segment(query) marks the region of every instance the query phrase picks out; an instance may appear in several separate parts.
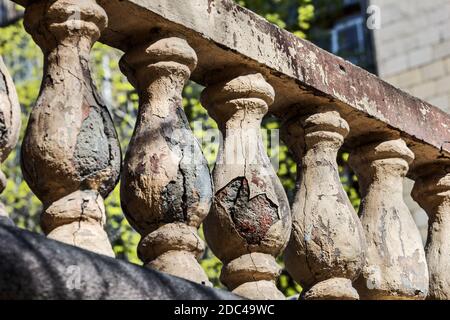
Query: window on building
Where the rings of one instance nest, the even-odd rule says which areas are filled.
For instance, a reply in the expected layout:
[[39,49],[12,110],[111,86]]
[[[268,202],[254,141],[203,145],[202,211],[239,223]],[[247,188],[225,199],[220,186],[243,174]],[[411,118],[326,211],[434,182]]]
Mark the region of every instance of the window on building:
[[312,30],[310,38],[316,45],[353,63],[366,69],[371,72],[376,73],[375,63],[373,50],[372,35],[365,25],[367,1],[363,0],[342,0],[341,5],[331,7],[329,1],[315,1],[317,14]]
[[355,64],[360,64],[361,57],[364,53],[365,49],[364,20],[362,16],[353,16],[343,21],[337,22],[330,33],[330,45],[332,53],[343,57]]
[[2,25],[6,22],[8,17],[7,13],[8,13],[5,7],[5,3],[4,2],[0,2],[0,25]]

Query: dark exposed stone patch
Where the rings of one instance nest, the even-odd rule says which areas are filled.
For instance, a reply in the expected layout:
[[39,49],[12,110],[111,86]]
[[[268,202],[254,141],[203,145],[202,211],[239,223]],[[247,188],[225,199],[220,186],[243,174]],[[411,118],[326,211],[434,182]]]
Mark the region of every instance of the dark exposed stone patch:
[[248,244],[253,245],[260,244],[266,235],[269,229],[278,219],[278,207],[269,200],[266,195],[262,194],[258,195],[250,200],[250,190],[248,182],[246,178],[241,177],[232,181],[224,188],[216,194],[216,201],[224,208],[231,218],[240,236],[244,238]]
[[185,206],[182,199],[185,199],[184,184],[184,180],[183,173],[179,169],[176,181],[172,181],[166,186],[161,195],[162,199],[162,207],[164,214],[164,223],[181,222],[186,222],[186,213]]
[[4,140],[4,136],[5,138],[7,136],[9,131],[6,123],[5,116],[3,112],[0,112],[0,142],[1,144]]
[[75,165],[81,177],[85,177],[104,169],[109,165],[110,156],[108,139],[105,133],[103,119],[101,115],[94,106],[93,108],[89,107],[89,113],[87,117],[83,122],[78,136],[74,154]]
[[164,221],[165,223],[180,222],[186,222],[187,219],[186,214],[185,205],[185,201],[186,197],[184,189],[184,178],[180,170],[176,181],[172,181],[167,185],[162,194],[163,201]]
[[[6,137],[8,133],[8,129],[7,126],[3,112],[0,112],[0,141],[4,141],[4,137]],[[0,77],[0,93],[7,95],[8,95],[8,89],[6,81],[5,75],[1,74]]]
[[176,110],[176,121],[161,127],[162,133],[170,149],[182,154],[182,158],[180,162],[176,181],[172,181],[167,185],[162,194],[164,217],[165,223],[176,222],[189,222],[189,209],[201,206],[205,203],[209,206],[212,200],[212,187],[211,178],[206,160],[198,143],[190,130],[189,123],[183,110],[179,106]]
[[0,92],[8,92],[5,76],[6,75],[1,74],[0,79]]

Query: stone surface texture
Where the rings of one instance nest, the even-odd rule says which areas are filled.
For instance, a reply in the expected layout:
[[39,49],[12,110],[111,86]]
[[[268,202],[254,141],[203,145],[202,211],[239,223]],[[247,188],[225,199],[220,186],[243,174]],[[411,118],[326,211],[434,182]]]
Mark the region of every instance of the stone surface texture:
[[429,227],[426,251],[430,280],[428,299],[437,300],[450,300],[450,275],[448,271],[450,268],[450,180],[450,163],[443,164],[431,164],[423,168],[423,176],[417,179],[412,193],[415,200],[425,209],[429,216]]
[[122,59],[120,65],[122,70],[139,93],[139,111],[135,129],[125,159],[121,188],[121,205],[130,223],[142,236],[138,251],[138,255],[148,267],[163,271],[201,283],[209,284],[207,276],[196,260],[201,257],[205,246],[196,231],[210,210],[212,198],[212,182],[208,166],[198,142],[192,132],[182,106],[182,91],[192,71],[197,63],[197,57],[195,52],[184,39],[176,37],[162,37],[128,50]]
[[104,230],[105,214],[103,200],[114,188],[118,180],[121,166],[121,154],[116,132],[108,110],[98,95],[89,71],[89,55],[91,47],[107,24],[107,13],[93,0],[76,1],[72,0],[42,0],[34,2],[26,8],[24,22],[25,27],[42,50],[45,58],[45,67],[41,93],[31,113],[22,147],[21,160],[24,177],[32,190],[44,204],[44,211],[41,217],[42,226],[49,236],[60,241],[108,255],[113,255],[112,249]]
[[[137,252],[146,266],[207,285],[209,281],[197,261],[205,249],[197,230],[205,218],[205,235],[212,250],[224,264],[220,280],[233,292],[251,299],[283,299],[274,282],[281,272],[275,258],[283,251],[293,230],[286,252],[286,268],[304,288],[303,300],[339,299],[424,299],[429,289],[429,299],[449,299],[449,201],[450,115],[443,111],[449,109],[450,39],[448,35],[450,0],[409,3],[404,0],[369,0],[382,9],[382,29],[375,31],[375,39],[381,79],[281,29],[230,0],[12,0],[26,6],[25,27],[45,53],[45,67],[41,93],[29,121],[22,148],[21,161],[25,179],[44,205],[41,224],[48,237],[103,254],[114,255],[103,227],[106,217],[103,201],[117,183],[121,170],[120,146],[109,112],[97,93],[88,69],[90,49],[96,40],[126,52],[120,66],[139,93],[139,114],[122,173],[121,202],[130,224],[143,236]],[[193,135],[181,106],[182,90],[189,78],[206,87],[201,102],[217,122],[223,138],[213,176],[215,191],[200,147]],[[265,152],[259,131],[262,118],[268,113],[283,119],[284,138],[298,162],[298,188],[291,217],[287,198]],[[16,142],[20,117],[13,87],[4,67],[0,62],[0,162],[4,161]],[[351,162],[359,178],[363,197],[360,222],[340,184],[336,156],[339,148],[352,151]],[[417,229],[401,194],[405,176],[416,180],[413,195],[430,217],[426,256]],[[26,233],[0,228],[6,237],[31,239]],[[0,222],[9,221],[0,204]],[[13,253],[21,243],[0,252]],[[59,295],[59,289],[36,295]],[[7,180],[0,171],[0,190]],[[395,85],[419,97],[408,95]]]
[[361,298],[377,300],[388,299],[423,299],[427,296],[429,281],[427,264],[420,234],[408,208],[403,199],[403,180],[414,157],[412,152],[401,139],[378,142],[361,147],[351,152],[350,163],[358,177],[362,199],[360,209],[360,213],[368,247],[365,264],[361,276],[356,283]]
[[[239,6],[232,0],[192,0],[188,2],[181,0],[97,0],[109,16],[109,25],[102,34],[101,42],[125,51],[149,37],[149,30],[160,30],[182,34],[195,49],[201,62],[192,75],[193,80],[207,86],[206,76],[213,69],[226,69],[237,64],[243,64],[263,74],[275,90],[276,98],[269,111],[282,116],[286,111],[301,112],[299,100],[309,104],[333,106],[346,119],[352,129],[346,140],[349,145],[366,133],[368,128],[385,131],[393,129],[400,133],[417,157],[410,167],[414,168],[427,161],[450,156],[449,134],[450,136],[449,115],[427,103],[409,95],[356,66],[317,47],[269,23],[261,17]],[[29,0],[14,0],[23,5],[27,5]],[[125,11],[130,19],[122,19]],[[427,2],[422,5],[435,6]],[[408,174],[414,176],[414,169]]]
[[366,244],[361,224],[340,182],[336,159],[337,153],[349,131],[348,123],[337,112],[322,108],[317,108],[315,113],[307,113],[301,118],[294,120],[289,120],[284,125],[284,140],[290,147],[298,161],[298,189],[292,209],[293,217],[293,228],[289,244],[285,252],[285,260],[286,268],[296,281],[304,287],[303,299],[357,299],[358,296],[350,283],[359,276],[364,263]]
[[274,90],[259,73],[240,73],[236,67],[233,71],[241,75],[222,74],[223,78],[215,77],[218,82],[207,87],[202,94],[201,99],[203,105],[218,124],[222,139],[213,173],[215,192],[212,210],[206,219],[204,225],[205,237],[211,249],[224,264],[220,280],[233,292],[252,299],[284,299],[283,294],[276,288],[275,281],[281,271],[274,259],[284,250],[291,228],[291,222],[289,204],[282,186],[272,166],[264,148],[260,131],[261,122],[274,98]]

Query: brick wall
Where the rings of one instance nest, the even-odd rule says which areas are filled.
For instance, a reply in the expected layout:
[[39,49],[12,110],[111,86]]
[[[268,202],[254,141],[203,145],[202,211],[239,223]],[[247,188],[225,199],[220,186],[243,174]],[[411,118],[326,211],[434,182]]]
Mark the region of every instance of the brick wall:
[[450,108],[450,0],[434,0],[430,1],[416,0],[371,0],[371,4],[377,5],[381,8],[382,28],[374,32],[375,44],[379,75],[392,84],[449,112]]
[[[370,0],[371,4],[379,6],[381,10],[381,29],[374,31],[374,40],[379,76],[394,85],[450,113],[450,0]],[[413,183],[409,179],[405,184],[405,199],[425,240],[427,232],[427,217],[423,210],[411,199],[410,194]]]

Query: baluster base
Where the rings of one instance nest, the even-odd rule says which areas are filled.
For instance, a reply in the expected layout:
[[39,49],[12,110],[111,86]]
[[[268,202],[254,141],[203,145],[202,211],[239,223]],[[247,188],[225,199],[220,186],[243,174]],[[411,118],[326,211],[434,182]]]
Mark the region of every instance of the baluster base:
[[260,280],[262,281],[247,282],[239,286],[231,291],[235,294],[251,300],[286,300],[285,296],[278,289],[274,281]]
[[359,296],[357,291],[353,288],[351,280],[344,278],[333,278],[318,283],[315,285],[301,296],[301,299],[306,300],[359,300]]
[[113,257],[115,256],[107,235],[103,228],[106,218],[103,198],[95,191],[88,190],[84,191],[76,191],[52,203],[44,212],[41,218],[41,226],[48,238],[72,245],[101,254]]
[[360,294],[361,300],[424,300],[426,295],[425,293],[420,290],[412,288],[409,292],[405,290],[400,290],[394,286],[388,287],[385,283],[382,288],[377,282],[376,277],[365,276],[360,276],[355,282],[355,286]]
[[212,286],[208,279],[207,275],[196,259],[201,257],[205,249],[203,240],[199,236],[195,227],[191,227],[183,223],[170,223],[162,226],[141,239],[138,249],[138,256],[143,261],[145,266],[153,269],[209,286]]
[[273,256],[261,253],[251,253],[238,257],[223,267],[220,280],[234,293],[243,297],[254,300],[283,300],[286,298],[281,291],[279,291],[275,284],[275,281],[281,273],[281,270]]
[[107,235],[103,228],[96,223],[84,221],[79,221],[58,227],[51,231],[47,236],[48,238],[94,252],[100,254],[112,257],[116,257],[113,251]]
[[145,267],[149,268],[175,276],[186,279],[190,281],[202,284],[209,287],[212,287],[212,283],[208,279],[206,274],[192,253],[185,251],[168,251],[145,265]]

